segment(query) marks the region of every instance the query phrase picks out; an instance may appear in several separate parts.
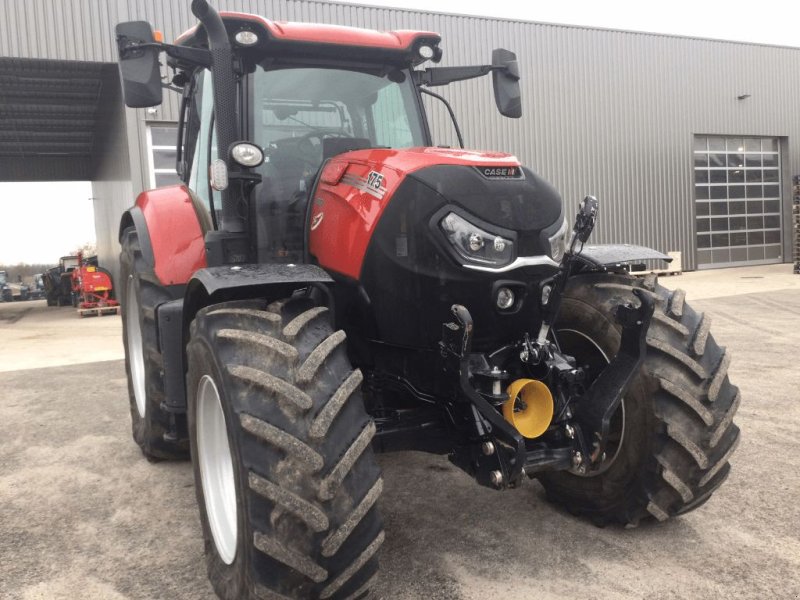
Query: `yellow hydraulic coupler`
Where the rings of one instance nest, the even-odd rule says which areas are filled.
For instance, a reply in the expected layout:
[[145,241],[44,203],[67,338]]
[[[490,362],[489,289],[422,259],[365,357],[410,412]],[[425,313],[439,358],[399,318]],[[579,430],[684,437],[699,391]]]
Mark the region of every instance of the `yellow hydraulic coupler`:
[[526,438],[533,439],[543,434],[549,426],[553,417],[554,404],[551,392],[543,382],[531,379],[517,379],[511,383],[507,389],[509,399],[503,405],[502,409],[504,417],[511,424]]

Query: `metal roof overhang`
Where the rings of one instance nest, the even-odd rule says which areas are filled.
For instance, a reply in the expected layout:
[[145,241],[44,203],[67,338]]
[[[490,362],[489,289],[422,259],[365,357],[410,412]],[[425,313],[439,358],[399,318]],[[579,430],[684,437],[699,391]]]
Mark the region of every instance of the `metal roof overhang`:
[[93,149],[107,111],[100,111],[104,85],[119,85],[115,70],[105,63],[0,57],[0,181],[92,180],[94,173]]

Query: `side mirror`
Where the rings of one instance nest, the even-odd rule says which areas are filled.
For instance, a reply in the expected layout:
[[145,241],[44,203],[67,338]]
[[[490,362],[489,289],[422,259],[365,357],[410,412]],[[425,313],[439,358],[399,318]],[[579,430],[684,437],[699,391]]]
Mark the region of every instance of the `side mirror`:
[[520,118],[522,113],[521,106],[521,95],[519,81],[519,69],[516,56],[513,52],[503,49],[494,49],[492,55],[492,66],[497,68],[492,71],[493,85],[496,104],[500,113],[504,116],[511,118]]
[[119,58],[119,70],[123,85],[123,93],[125,104],[133,108],[142,108],[156,106],[162,104],[162,93],[161,76],[159,62],[159,48],[156,44],[152,28],[149,23],[141,21],[119,23],[116,27],[116,34]]

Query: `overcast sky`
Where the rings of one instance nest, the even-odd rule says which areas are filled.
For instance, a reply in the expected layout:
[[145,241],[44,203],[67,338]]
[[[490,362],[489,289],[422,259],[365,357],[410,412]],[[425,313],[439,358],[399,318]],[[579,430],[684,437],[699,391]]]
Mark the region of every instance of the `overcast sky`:
[[[537,0],[528,2],[456,0],[373,0],[356,3],[536,21],[590,26],[792,46],[800,46],[800,3],[792,1],[763,0],[744,2],[737,0],[674,0],[655,2],[644,0]],[[35,184],[0,184],[0,206],[13,206],[0,217],[0,263],[35,262],[52,262],[85,242],[94,241],[94,226],[90,185],[83,183]]]
[[86,182],[60,182],[56,183],[0,183],[0,206],[4,214],[0,215],[0,264],[37,263],[57,263],[60,257],[71,253],[85,243],[95,241],[94,219],[90,184]]
[[410,8],[431,11],[485,16],[552,23],[570,24],[609,28],[792,46],[800,46],[800,4],[794,0],[762,0],[745,2],[741,0],[670,0],[655,2],[651,0],[549,0],[511,1],[441,0],[374,0],[362,2],[347,2],[367,5]]

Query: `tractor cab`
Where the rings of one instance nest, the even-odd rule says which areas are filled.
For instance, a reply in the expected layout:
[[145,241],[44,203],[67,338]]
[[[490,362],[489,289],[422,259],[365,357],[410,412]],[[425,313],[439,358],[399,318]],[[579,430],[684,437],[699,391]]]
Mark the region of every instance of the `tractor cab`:
[[59,259],[59,268],[62,273],[68,273],[80,267],[80,257],[76,255],[70,256],[64,256]]
[[[417,49],[422,43],[439,43],[435,34],[409,33],[399,39],[390,34],[375,40],[353,29],[320,25],[316,29],[221,13],[231,40],[241,57],[244,74],[238,86],[237,97],[241,98],[242,137],[252,144],[263,158],[248,169],[251,176],[261,182],[255,186],[251,200],[256,218],[252,220],[259,261],[301,262],[304,249],[303,232],[309,197],[323,162],[344,152],[372,148],[405,148],[429,145],[429,135],[409,68],[421,59]],[[208,70],[193,69],[189,86],[193,97],[186,102],[183,170],[189,172],[189,185],[202,199],[217,227],[221,219],[221,195],[206,178],[207,166],[219,156],[216,137],[211,124],[211,108],[214,101],[213,83]],[[180,37],[179,44],[190,47],[201,47],[207,43],[202,30],[193,30]],[[386,45],[381,53],[368,43]],[[178,60],[174,65],[180,70],[183,66]]]
[[[201,24],[180,35],[173,46],[160,44],[174,73],[171,86],[182,91],[177,170],[196,197],[195,203],[212,229],[235,233],[244,228],[242,199],[249,203],[249,260],[295,263],[304,259],[306,241],[303,233],[313,186],[324,162],[344,152],[369,149],[405,149],[431,146],[431,135],[421,96],[434,86],[493,73],[495,96],[501,113],[515,118],[521,114],[516,56],[506,50],[495,50],[492,64],[470,67],[417,69],[423,62],[441,60],[440,35],[424,31],[399,31],[383,32],[331,25],[277,22],[254,15],[221,11],[221,27],[209,29]],[[118,36],[124,85],[129,105],[149,105],[161,102],[161,81],[141,44],[153,39],[149,25],[137,22],[118,26]],[[234,66],[234,77],[213,76],[213,59],[208,50],[214,43],[228,46]],[[125,77],[126,70],[138,67],[146,84]],[[224,103],[226,111],[213,110]]]

